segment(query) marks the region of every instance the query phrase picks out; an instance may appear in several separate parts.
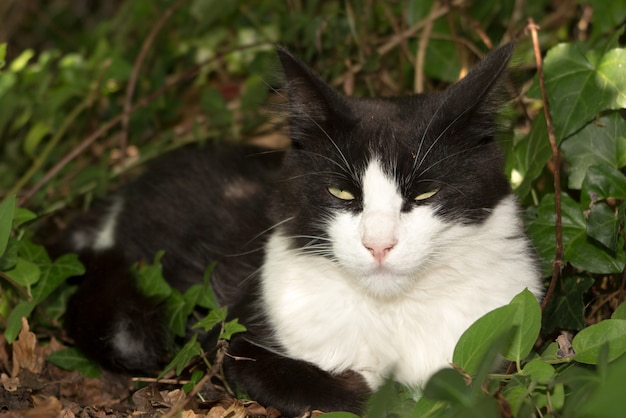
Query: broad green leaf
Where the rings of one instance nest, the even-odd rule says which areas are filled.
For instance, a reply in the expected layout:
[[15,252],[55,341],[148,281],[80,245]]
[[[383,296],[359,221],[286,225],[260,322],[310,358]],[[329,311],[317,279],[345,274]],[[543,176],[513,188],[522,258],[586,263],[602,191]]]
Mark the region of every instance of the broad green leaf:
[[506,305],[489,312],[478,320],[463,333],[456,345],[453,356],[453,363],[461,368],[462,370],[471,375],[475,374],[479,369],[486,353],[490,350],[491,346],[497,342],[504,335],[510,332],[515,327],[516,313],[516,308],[511,305]]
[[225,323],[224,326],[224,331],[220,334],[219,339],[230,340],[232,336],[237,333],[244,332],[246,331],[246,327],[238,322],[237,317],[235,319]]
[[608,164],[590,166],[587,170],[582,184],[581,203],[584,207],[588,207],[593,203],[611,198],[616,199],[626,199],[626,176],[619,170]]
[[605,344],[608,344],[608,360],[612,361],[626,352],[626,320],[618,319],[608,319],[588,327],[582,330],[576,335],[572,341],[572,345],[575,352],[575,360],[582,363],[591,364],[596,364],[600,350]]
[[226,319],[227,311],[226,307],[221,309],[214,309],[209,312],[207,316],[199,321],[195,324],[194,324],[193,328],[203,328],[206,333],[216,325],[222,322]]
[[611,253],[616,253],[620,226],[622,220],[618,218],[618,214],[605,203],[601,202],[593,205],[587,215],[587,236],[599,243]]
[[[4,43],[0,43],[0,70],[4,67],[5,63],[6,51],[7,45],[5,41]],[[0,72],[1,74],[1,70]]]
[[15,212],[13,222],[13,227],[18,227],[37,218],[36,214],[27,209],[18,207]]
[[30,286],[38,282],[41,275],[40,268],[34,263],[24,259],[18,256],[17,262],[14,268],[6,272],[7,275],[17,283],[26,288],[30,288]]
[[68,348],[51,353],[45,360],[65,370],[75,370],[80,372],[87,377],[100,377],[100,368],[90,360],[77,348]]
[[[626,262],[626,255],[622,249],[614,256],[610,254],[597,245],[588,240],[586,220],[582,209],[579,204],[566,194],[562,194],[561,204],[564,259],[579,269],[593,273],[616,273],[622,271]],[[555,194],[547,194],[542,200],[537,210],[537,217],[528,223],[528,232],[541,258],[543,271],[546,276],[550,274],[554,257],[556,244],[555,229]]]
[[578,3],[593,5],[593,22],[591,30],[593,39],[595,39],[617,27],[626,20],[626,0],[613,0],[609,1],[603,0],[577,0]]
[[23,143],[23,147],[25,154],[31,157],[31,158],[35,158],[37,148],[41,142],[44,137],[49,133],[51,129],[48,123],[42,121],[38,121],[30,128]]
[[529,377],[535,381],[542,384],[547,384],[553,379],[555,375],[555,371],[554,367],[547,363],[542,359],[534,359],[526,364],[523,368],[523,374]]
[[45,266],[39,265],[41,272],[41,277],[38,283],[32,287],[32,295],[35,301],[41,302],[59,287],[67,278],[84,274],[85,270],[83,266],[78,259],[77,254],[65,254],[55,260],[51,265]]
[[137,284],[141,293],[157,302],[167,299],[172,294],[172,288],[163,277],[162,272],[161,260],[164,254],[164,251],[160,251],[156,254],[152,264],[135,264],[133,267],[135,277],[137,277]]
[[626,302],[622,302],[617,308],[614,312],[611,318],[614,319],[621,319],[626,320]]
[[[438,39],[436,38],[429,41],[424,62],[424,71],[427,76],[435,79],[451,82],[457,81],[461,72],[461,67],[456,48],[453,42],[446,39]],[[434,22],[433,29],[433,33],[443,37],[452,36],[450,27],[444,20],[439,19]]]
[[547,52],[544,62],[544,69],[546,89],[548,93],[555,130],[558,142],[568,137],[594,119],[599,111],[611,109],[618,109],[626,107],[626,72],[623,67],[626,60],[626,50],[617,48],[609,51],[605,55],[597,56],[585,50],[585,45],[578,43],[559,44]]
[[[596,122],[586,125],[582,130],[566,140],[561,145],[562,152],[568,164],[568,187],[574,189],[581,189],[585,177],[592,166],[619,168],[623,167],[625,163],[624,150],[626,150],[626,122],[618,112],[612,112],[599,118]],[[605,182],[613,182],[610,180],[596,179],[604,187]],[[607,172],[599,172],[602,177]],[[584,195],[583,201],[590,198]],[[591,175],[597,174],[592,172]]]
[[515,312],[514,317],[514,324],[517,328],[510,345],[503,355],[507,359],[513,361],[520,361],[526,357],[530,352],[536,341],[541,328],[541,309],[536,297],[527,289],[515,296],[510,305],[514,307]]
[[585,303],[583,297],[584,293],[593,285],[594,281],[591,277],[567,276],[561,278],[560,286],[557,286],[557,291],[550,300],[543,315],[542,322],[542,326],[545,332],[550,332],[561,329],[580,330],[585,326],[585,319],[584,315]]
[[22,327],[22,317],[28,318],[37,305],[36,301],[31,300],[29,301],[22,301],[17,304],[10,313],[7,319],[7,324],[6,329],[4,333],[6,339],[9,344],[13,342],[17,337]]
[[204,376],[205,374],[206,373],[202,370],[194,370],[191,377],[188,382],[183,385],[182,389],[185,393],[189,393],[200,381]]
[[332,412],[323,414],[324,418],[359,418],[359,416],[348,412]]
[[624,376],[626,376],[626,355],[623,355],[608,365],[605,375],[601,375],[601,380],[597,386],[591,390],[579,390],[578,394],[583,397],[584,402],[581,402],[579,413],[581,417],[608,418],[623,418],[626,407],[626,397],[624,393]]
[[159,379],[163,377],[172,370],[174,370],[177,376],[181,374],[185,367],[193,358],[202,354],[202,349],[201,345],[197,340],[197,334],[193,334],[189,341],[183,346],[171,361],[164,369],[159,376]]
[[454,404],[461,404],[466,405],[470,404],[473,394],[460,373],[452,368],[446,368],[439,371],[434,375],[429,380],[424,389],[424,396],[434,400],[438,400],[450,402]]
[[241,107],[243,110],[254,109],[258,108],[265,100],[268,94],[268,86],[266,81],[261,77],[257,75],[252,75],[245,81],[241,98]]
[[20,243],[16,238],[10,238],[8,242],[7,248],[5,250],[4,254],[0,256],[0,271],[7,271],[15,267],[17,263],[18,255],[18,250]]
[[188,317],[193,309],[193,306],[189,306],[186,302],[182,294],[177,289],[171,289],[171,292],[166,302],[166,317],[168,329],[177,336],[181,337],[185,336]]
[[2,256],[6,250],[8,243],[12,227],[16,203],[16,195],[10,195],[5,200],[0,203],[0,256]]
[[436,417],[441,416],[440,414],[446,412],[446,402],[442,401],[434,400],[424,396],[422,396],[415,405],[411,415],[412,418],[423,418]]

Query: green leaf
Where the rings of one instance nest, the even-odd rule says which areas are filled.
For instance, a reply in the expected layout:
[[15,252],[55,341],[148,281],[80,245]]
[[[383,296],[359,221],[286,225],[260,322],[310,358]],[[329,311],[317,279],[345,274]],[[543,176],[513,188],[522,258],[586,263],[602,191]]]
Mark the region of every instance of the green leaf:
[[599,111],[610,109],[618,109],[626,107],[626,72],[623,67],[626,57],[626,50],[617,48],[599,56],[586,52],[583,44],[577,43],[559,44],[548,51],[544,61],[544,69],[546,89],[548,93],[557,141],[561,141],[580,129],[593,119]]
[[220,334],[219,339],[230,340],[233,334],[244,332],[246,331],[246,327],[238,322],[237,317],[235,319],[225,323],[224,326],[224,331]]
[[582,185],[581,202],[583,206],[587,207],[596,202],[609,199],[626,199],[626,176],[619,170],[608,164],[590,166],[587,170]]
[[626,409],[626,396],[624,396],[624,376],[626,376],[626,355],[622,355],[621,357],[610,363],[604,376],[601,376],[601,380],[598,385],[591,390],[581,390],[576,394],[582,397],[584,401],[580,404],[579,416],[583,417],[606,418],[622,418]]
[[[588,240],[586,220],[582,209],[579,204],[566,194],[562,194],[561,204],[564,259],[581,270],[599,274],[621,272],[626,264],[626,254],[621,249],[614,257],[599,246]],[[555,194],[547,194],[542,200],[537,210],[537,217],[528,223],[528,232],[541,258],[543,271],[546,276],[550,274],[554,257],[556,244],[555,231]]]
[[10,313],[7,319],[7,325],[4,334],[7,341],[10,344],[16,339],[22,327],[22,317],[28,318],[37,305],[36,301],[31,300],[29,301],[22,301],[17,304]]
[[608,319],[588,327],[582,330],[576,335],[572,341],[572,346],[575,352],[575,360],[582,363],[593,364],[597,363],[600,350],[605,344],[608,344],[608,360],[612,361],[626,352],[626,320],[618,319]]
[[36,158],[36,151],[41,141],[50,131],[50,127],[47,123],[42,121],[38,121],[30,128],[28,132],[24,141],[23,146],[25,154],[32,158]]
[[619,229],[621,222],[614,210],[609,207],[606,203],[602,202],[592,206],[587,216],[587,236],[603,246],[608,251],[613,254],[617,251],[617,246],[619,234]]
[[46,361],[47,361],[63,369],[72,371],[75,370],[81,372],[84,376],[96,378],[100,376],[100,370],[98,366],[90,360],[77,348],[69,348],[61,350],[52,353],[46,357]]
[[202,319],[192,326],[195,328],[203,328],[206,333],[216,325],[222,322],[226,319],[227,311],[226,307],[221,309],[214,309],[209,312],[206,317]]
[[449,402],[455,404],[470,405],[473,393],[466,383],[461,374],[456,370],[448,368],[444,368],[436,373],[432,377],[427,383],[424,389],[424,396],[434,400],[439,400]]
[[18,227],[37,218],[36,214],[27,209],[18,207],[15,212],[13,222],[13,227]]
[[24,259],[18,256],[17,262],[14,268],[6,272],[7,275],[17,283],[24,287],[28,288],[39,281],[41,275],[41,271],[37,264]]
[[[619,168],[623,167],[625,163],[626,137],[626,122],[617,111],[610,113],[585,126],[582,130],[561,144],[563,154],[568,163],[568,187],[574,189],[581,189],[585,177],[592,166]],[[607,181],[601,178],[606,175],[606,171],[601,171],[600,185]],[[583,201],[588,201],[589,197],[584,195]]]
[[159,376],[159,379],[163,377],[172,370],[175,370],[177,376],[180,375],[186,366],[193,358],[202,354],[202,349],[201,345],[197,340],[197,334],[193,334],[191,338],[181,349],[164,369]]
[[171,287],[164,278],[162,273],[161,260],[164,254],[164,251],[158,251],[152,264],[137,264],[133,265],[134,274],[137,279],[137,284],[141,293],[150,298],[156,302],[160,302],[166,299],[171,295],[172,291]]
[[614,319],[621,319],[626,320],[626,302],[622,302],[617,308],[614,312],[611,318]]
[[242,110],[256,109],[264,102],[268,94],[268,86],[266,81],[261,77],[257,75],[252,75],[245,81],[241,98],[241,106]]
[[191,377],[188,382],[183,385],[182,389],[185,393],[189,393],[200,381],[204,376],[205,374],[206,373],[202,370],[194,370]]
[[489,312],[478,320],[463,333],[456,345],[453,356],[453,363],[460,367],[462,370],[471,375],[475,374],[480,368],[485,355],[496,342],[504,335],[511,332],[515,326],[516,314],[516,308],[512,305],[507,305]]
[[16,195],[10,195],[5,200],[0,203],[0,257],[5,253],[8,243],[12,227],[16,203]]
[[185,336],[188,317],[193,310],[193,306],[187,304],[182,294],[177,289],[172,289],[166,303],[166,317],[168,329],[177,336],[181,337]]
[[528,376],[535,381],[542,384],[547,384],[554,378],[555,374],[555,370],[553,366],[547,363],[542,359],[534,359],[527,363],[524,367],[522,371],[524,375]]
[[[5,41],[4,43],[0,43],[0,71],[5,65],[5,61],[7,45]],[[0,72],[1,74],[1,70]]]
[[543,315],[542,324],[545,332],[550,332],[561,329],[580,330],[585,326],[585,319],[584,315],[585,303],[583,297],[584,293],[593,285],[594,280],[588,277],[568,276],[561,277],[561,286],[557,287],[558,294],[556,293],[549,302]]
[[58,288],[66,279],[70,277],[83,275],[85,271],[76,254],[65,254],[55,260],[53,264],[43,265],[39,264],[41,271],[41,277],[38,283],[32,289],[32,295],[34,300],[38,303],[42,301]]
[[514,317],[513,324],[517,327],[511,343],[507,350],[502,355],[509,360],[519,362],[529,354],[537,339],[541,328],[541,309],[536,297],[526,288],[521,293],[515,296],[510,305],[514,307]]

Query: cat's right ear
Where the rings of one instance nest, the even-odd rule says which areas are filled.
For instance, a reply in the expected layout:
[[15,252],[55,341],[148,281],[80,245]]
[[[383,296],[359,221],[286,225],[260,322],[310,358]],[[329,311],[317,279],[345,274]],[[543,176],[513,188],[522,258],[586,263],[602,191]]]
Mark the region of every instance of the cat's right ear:
[[319,78],[310,68],[295,57],[286,49],[282,47],[277,47],[277,53],[285,76],[284,85],[288,98],[292,139],[297,142],[301,139],[300,136],[304,134],[315,134],[311,131],[326,130],[339,115],[345,115],[348,111],[342,96]]

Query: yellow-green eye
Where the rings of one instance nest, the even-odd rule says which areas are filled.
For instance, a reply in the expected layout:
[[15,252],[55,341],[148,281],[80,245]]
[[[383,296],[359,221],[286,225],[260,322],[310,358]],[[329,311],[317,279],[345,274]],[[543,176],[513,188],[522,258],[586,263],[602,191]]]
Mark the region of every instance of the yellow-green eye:
[[422,193],[415,197],[415,201],[420,201],[425,200],[435,195],[439,190],[439,188],[438,188],[428,192]]
[[355,197],[350,191],[342,189],[338,187],[336,187],[330,186],[329,188],[328,186],[328,191],[335,197],[342,200],[351,200],[355,199]]

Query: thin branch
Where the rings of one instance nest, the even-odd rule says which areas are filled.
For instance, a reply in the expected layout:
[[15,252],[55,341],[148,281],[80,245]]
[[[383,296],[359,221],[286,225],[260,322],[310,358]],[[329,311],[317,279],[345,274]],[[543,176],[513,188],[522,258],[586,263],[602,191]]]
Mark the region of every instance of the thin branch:
[[[44,174],[38,182],[20,198],[19,205],[22,206],[52,178],[70,162],[78,156],[94,142],[122,120],[127,112],[122,112],[103,125],[96,131],[84,139],[78,147],[74,149]],[[130,108],[129,114],[144,107],[176,85],[197,75],[201,68],[212,62],[216,61],[233,52],[240,51],[257,47],[261,45],[266,45],[266,42],[258,42],[241,46],[231,49],[225,53],[216,55],[177,76],[169,81],[164,86],[138,101]]]
[[166,22],[171,16],[175,10],[188,0],[179,0],[167,9],[153,27],[143,43],[140,51],[134,63],[127,87],[124,102],[124,111],[122,119],[122,133],[120,141],[120,148],[121,162],[123,162],[126,156],[126,151],[128,143],[129,122],[132,105],[132,100],[141,68],[148,51],[152,45],[156,36]]
[[542,99],[544,114],[546,121],[548,137],[552,152],[553,175],[555,195],[555,211],[556,247],[555,258],[553,264],[553,273],[549,287],[541,306],[543,311],[552,296],[561,273],[561,269],[563,265],[562,221],[561,210],[560,160],[559,148],[557,144],[545,85],[545,81],[543,71],[543,63],[537,33],[538,27],[532,18],[528,18],[528,30],[530,30],[533,44]]
[[432,6],[430,11],[426,19],[426,24],[423,29],[419,41],[415,59],[414,91],[416,93],[422,93],[424,90],[424,69],[426,52],[432,31],[435,19],[432,16],[436,16],[441,8],[438,1],[435,1]]

